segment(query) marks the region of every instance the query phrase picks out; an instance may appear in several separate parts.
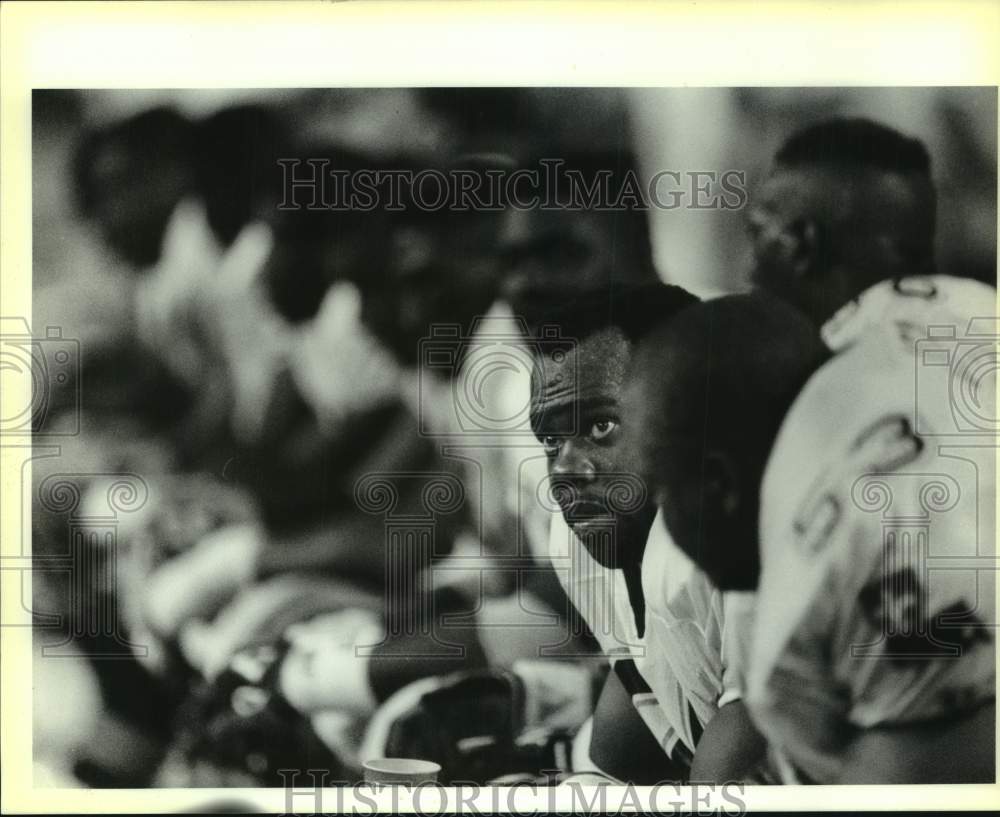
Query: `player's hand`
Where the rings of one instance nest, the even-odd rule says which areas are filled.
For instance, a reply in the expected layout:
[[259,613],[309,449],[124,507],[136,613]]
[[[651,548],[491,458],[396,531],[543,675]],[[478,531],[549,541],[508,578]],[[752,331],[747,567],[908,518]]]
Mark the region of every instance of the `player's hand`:
[[263,432],[279,372],[287,365],[290,328],[268,299],[262,280],[266,265],[274,247],[274,238],[269,226],[255,221],[245,226],[223,256],[208,292],[206,310],[211,315],[210,326],[214,343],[231,379],[233,405],[231,421],[234,434],[242,443],[256,442]]
[[188,385],[196,385],[199,381],[205,354],[199,324],[201,318],[199,311],[222,256],[222,252],[210,229],[204,206],[196,200],[183,200],[175,209],[166,228],[160,260],[138,286],[136,295],[140,334],[144,341],[161,356],[173,374]]
[[361,295],[353,284],[343,282],[334,285],[326,294],[316,318],[298,332],[291,358],[292,375],[300,392],[314,411],[322,428],[329,432],[338,432],[346,419],[385,405],[399,397],[401,370],[394,356],[361,322]]
[[314,618],[306,623],[295,625],[287,631],[286,636],[292,645],[280,669],[279,688],[287,700],[299,711],[308,715],[332,709],[365,716],[375,710],[376,702],[368,680],[368,658],[358,654],[358,647],[375,645],[381,639],[382,630],[377,617],[368,610],[348,609]]
[[253,525],[229,525],[207,535],[188,551],[165,563],[148,578],[142,616],[152,631],[164,639],[176,638],[182,626],[193,620],[209,619],[254,577],[261,540],[259,529]]

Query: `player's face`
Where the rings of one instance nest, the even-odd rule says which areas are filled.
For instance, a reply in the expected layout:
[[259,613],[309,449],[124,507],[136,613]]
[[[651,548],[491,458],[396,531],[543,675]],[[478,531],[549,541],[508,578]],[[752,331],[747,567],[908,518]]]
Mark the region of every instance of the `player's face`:
[[778,168],[765,182],[753,198],[748,213],[746,226],[752,249],[752,278],[754,285],[788,301],[795,291],[795,278],[793,264],[795,252],[794,239],[785,228],[793,215],[790,211],[796,197],[796,176]]
[[584,209],[550,210],[540,208],[524,209],[511,207],[504,213],[499,240],[505,257],[504,279],[508,297],[515,302],[522,298],[530,298],[537,289],[551,292],[574,291],[606,285],[609,269],[626,267],[629,262],[624,256],[632,251],[623,239],[618,213]]
[[112,142],[97,155],[91,170],[96,185],[101,192],[95,207],[94,216],[107,243],[128,262],[141,269],[154,264],[159,256],[164,232],[174,208],[191,187],[190,173],[180,159],[157,156],[154,161],[139,155],[135,148]]
[[854,295],[850,282],[835,271],[835,258],[828,247],[833,221],[849,217],[853,195],[850,187],[821,169],[777,167],[755,196],[747,217],[747,228],[753,251],[752,280],[755,286],[799,309],[818,323],[822,323]]
[[652,517],[651,505],[646,502],[623,443],[621,394],[631,349],[629,342],[618,329],[608,329],[591,335],[564,354],[547,355],[533,380],[532,428],[546,451],[553,492],[568,524],[598,561],[611,567],[644,543]]
[[872,268],[889,278],[898,273],[925,274],[933,271],[934,186],[923,177],[816,166],[778,166],[753,197],[746,222],[753,258],[753,284],[794,306],[821,324],[872,282]]
[[407,212],[397,215],[389,245],[391,288],[385,300],[391,305],[390,320],[398,340],[394,347],[404,361],[412,363],[417,359],[420,339],[426,337],[435,324],[460,322],[486,312],[493,301],[498,279],[498,260],[496,252],[496,236],[500,219],[498,214],[487,212],[424,212],[412,205]]

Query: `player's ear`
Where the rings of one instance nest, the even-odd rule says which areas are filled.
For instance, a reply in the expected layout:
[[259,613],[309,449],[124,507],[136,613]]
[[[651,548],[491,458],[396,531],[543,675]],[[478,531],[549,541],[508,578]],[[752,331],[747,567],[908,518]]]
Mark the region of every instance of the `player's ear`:
[[881,269],[896,272],[902,275],[932,275],[936,273],[935,254],[933,248],[933,238],[929,242],[924,235],[916,239],[910,236],[902,236],[895,234],[884,234],[876,236],[876,253]]
[[702,488],[709,507],[727,517],[732,517],[738,512],[741,504],[742,494],[740,486],[738,467],[732,457],[721,449],[713,449],[705,452],[702,464]]
[[789,268],[797,278],[803,278],[823,272],[829,264],[829,259],[822,225],[815,218],[801,217],[787,224],[783,233],[783,242]]

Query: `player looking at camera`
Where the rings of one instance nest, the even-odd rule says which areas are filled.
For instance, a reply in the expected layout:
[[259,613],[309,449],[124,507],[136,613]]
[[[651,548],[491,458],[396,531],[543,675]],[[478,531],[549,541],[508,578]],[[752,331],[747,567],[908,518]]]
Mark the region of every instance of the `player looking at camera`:
[[[808,320],[782,304],[760,296],[734,296],[690,307],[649,335],[638,352],[626,407],[644,433],[633,443],[674,540],[724,590],[757,591],[752,644],[745,645],[746,704],[785,782],[990,782],[994,775],[995,685],[994,443],[984,429],[957,428],[949,393],[975,393],[977,407],[995,419],[991,385],[976,387],[976,367],[956,368],[927,387],[913,368],[914,343],[908,324],[892,322],[851,334],[855,342],[831,358]],[[965,326],[969,316],[953,313],[951,322]]]
[[[742,706],[726,683],[730,668],[723,659],[723,596],[669,539],[622,443],[622,428],[633,420],[620,406],[622,387],[636,341],[652,326],[697,300],[685,290],[656,281],[600,289],[550,309],[536,343],[537,366],[533,375],[531,423],[548,459],[549,486],[562,511],[551,526],[550,556],[568,594],[614,667],[594,714],[587,757],[598,770],[621,779],[647,783],[690,778],[692,756],[705,726],[727,709],[723,733],[736,767],[745,772],[754,767],[763,747],[752,731],[743,729]],[[559,327],[561,338],[553,337],[551,327]]]

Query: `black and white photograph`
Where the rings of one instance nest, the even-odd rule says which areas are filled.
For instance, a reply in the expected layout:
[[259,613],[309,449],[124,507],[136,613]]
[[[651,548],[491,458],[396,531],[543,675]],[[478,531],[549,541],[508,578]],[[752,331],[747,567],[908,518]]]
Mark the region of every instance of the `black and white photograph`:
[[19,489],[26,541],[5,548],[30,640],[30,767],[34,787],[80,790],[204,790],[204,809],[241,810],[246,790],[283,790],[288,811],[343,809],[403,791],[412,810],[437,809],[444,792],[526,790],[572,809],[607,808],[604,792],[643,789],[659,811],[693,810],[709,792],[716,809],[745,813],[749,792],[779,787],[996,783],[996,474],[1000,321],[997,303],[997,85],[529,86],[467,83],[457,73],[450,84],[265,87],[36,87],[30,91],[30,310],[2,307],[0,375],[31,384],[4,399],[5,488]]

